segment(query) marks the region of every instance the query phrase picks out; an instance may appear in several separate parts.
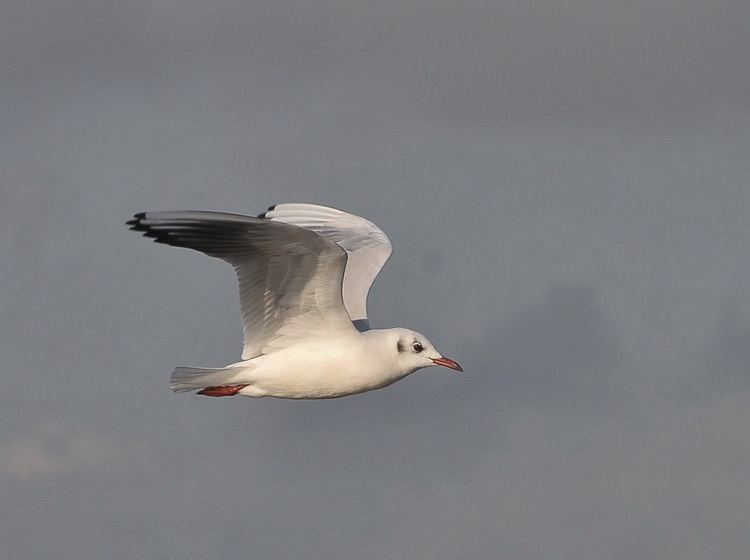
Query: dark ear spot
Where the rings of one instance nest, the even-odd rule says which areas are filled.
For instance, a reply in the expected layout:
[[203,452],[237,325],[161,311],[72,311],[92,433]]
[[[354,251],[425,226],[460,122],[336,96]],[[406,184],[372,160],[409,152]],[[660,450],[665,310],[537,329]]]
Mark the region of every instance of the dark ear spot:
[[399,353],[403,353],[405,351],[405,347],[402,341],[400,339],[397,343],[397,348]]

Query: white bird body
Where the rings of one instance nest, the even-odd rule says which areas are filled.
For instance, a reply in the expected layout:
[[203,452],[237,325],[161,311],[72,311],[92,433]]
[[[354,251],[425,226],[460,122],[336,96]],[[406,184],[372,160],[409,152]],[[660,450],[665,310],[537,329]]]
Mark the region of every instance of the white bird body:
[[[389,329],[368,331],[362,334],[356,333],[350,337],[332,340],[317,340],[304,343],[276,352],[233,364],[225,368],[236,371],[224,382],[229,385],[247,384],[237,394],[256,397],[268,396],[303,399],[334,398],[381,388],[396,382],[414,371],[417,367],[404,367],[395,360],[383,361],[381,356],[389,354],[385,351],[390,339],[399,335]],[[201,383],[196,388],[206,386]]]
[[195,249],[227,261],[235,267],[239,280],[245,343],[241,361],[222,368],[178,368],[172,373],[171,386],[175,392],[195,391],[205,396],[243,396],[301,399],[335,398],[385,387],[421,368],[437,364],[461,371],[457,363],[441,355],[423,335],[403,328],[369,330],[366,312],[366,299],[371,283],[392,252],[388,237],[371,222],[335,209],[307,204],[286,204],[273,207],[257,218],[212,212],[162,212],[138,214],[128,224],[160,243]]

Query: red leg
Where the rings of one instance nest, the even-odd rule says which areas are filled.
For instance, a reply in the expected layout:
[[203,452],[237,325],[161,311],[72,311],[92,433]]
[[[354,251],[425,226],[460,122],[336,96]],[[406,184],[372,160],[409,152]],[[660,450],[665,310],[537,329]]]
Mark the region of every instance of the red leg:
[[206,396],[215,397],[220,397],[231,396],[236,395],[239,391],[248,386],[246,383],[241,385],[227,386],[214,386],[208,387],[202,390],[197,392],[197,394]]

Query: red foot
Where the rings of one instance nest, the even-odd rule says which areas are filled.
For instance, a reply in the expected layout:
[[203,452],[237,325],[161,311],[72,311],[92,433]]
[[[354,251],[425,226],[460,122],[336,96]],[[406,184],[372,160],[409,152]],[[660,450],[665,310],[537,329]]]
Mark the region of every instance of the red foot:
[[232,396],[238,393],[238,392],[249,385],[243,383],[242,385],[226,386],[214,386],[208,387],[196,393],[205,396],[215,397],[219,397]]

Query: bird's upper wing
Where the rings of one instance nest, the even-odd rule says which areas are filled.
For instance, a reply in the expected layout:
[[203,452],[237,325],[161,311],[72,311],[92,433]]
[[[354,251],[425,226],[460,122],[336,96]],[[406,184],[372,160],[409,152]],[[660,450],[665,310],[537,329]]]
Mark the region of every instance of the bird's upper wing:
[[361,217],[347,213],[337,209],[307,203],[286,203],[273,206],[259,217],[273,221],[296,225],[313,231],[336,243],[346,251],[349,257],[346,267],[343,284],[343,299],[345,307],[350,317],[359,330],[369,330],[366,305],[368,293],[375,278],[392,253],[392,245],[385,233],[373,223]]
[[129,223],[133,230],[140,231],[157,242],[173,246],[190,248],[227,261],[235,268],[239,281],[244,340],[243,359],[248,359],[287,345],[300,338],[333,337],[356,333],[343,305],[342,284],[347,258],[345,251],[334,242],[309,229],[269,220],[217,212],[187,211],[183,212],[150,212],[138,214]]

